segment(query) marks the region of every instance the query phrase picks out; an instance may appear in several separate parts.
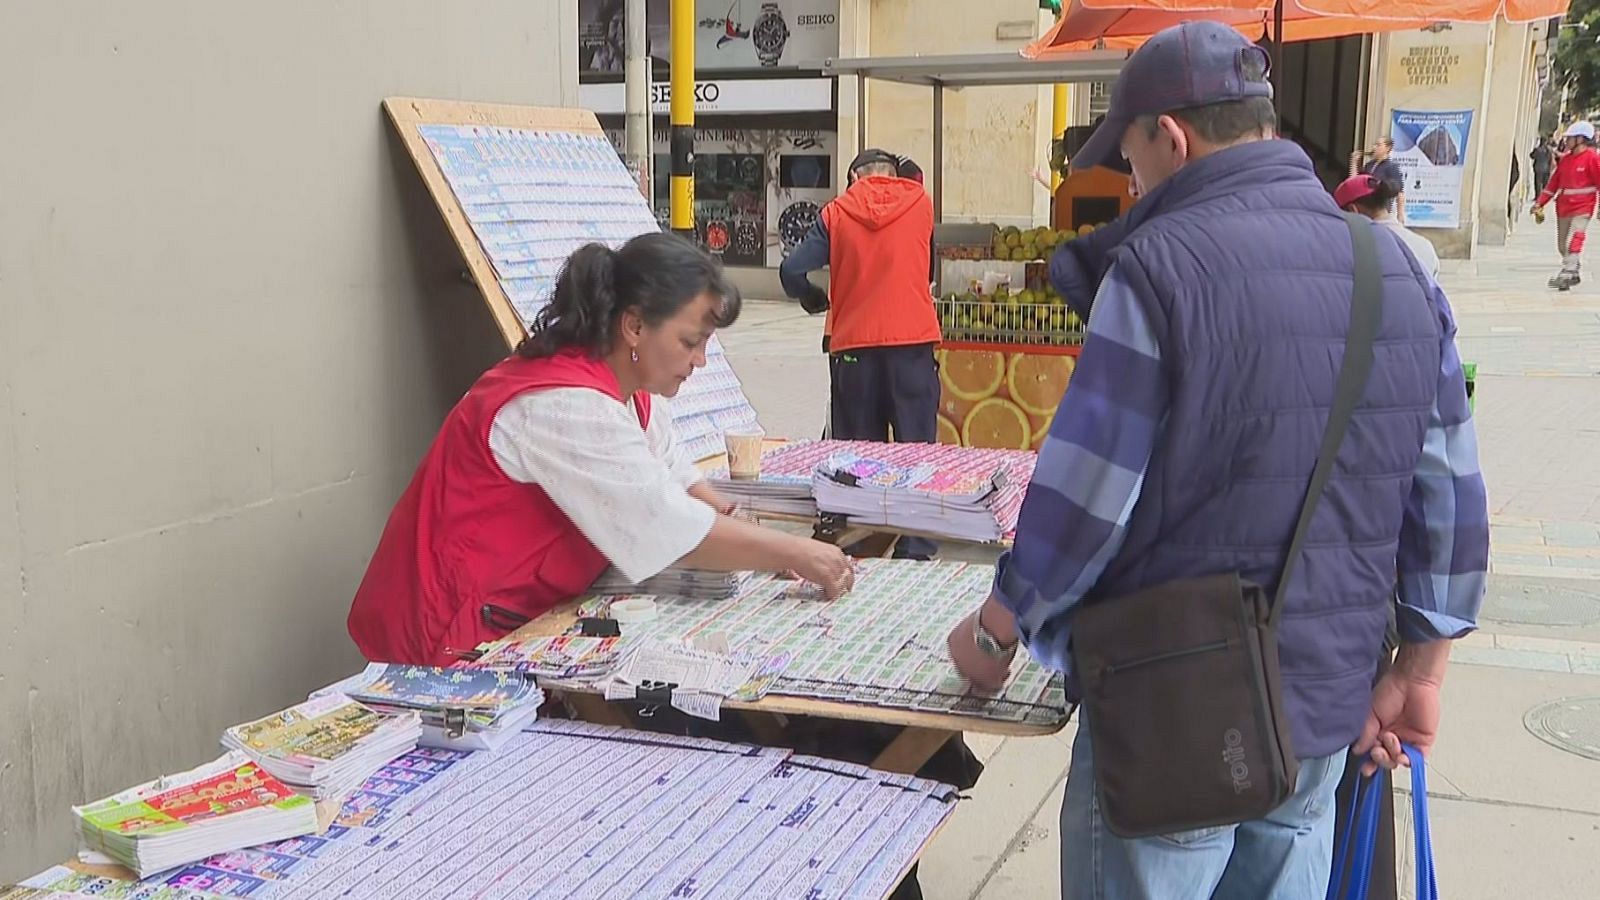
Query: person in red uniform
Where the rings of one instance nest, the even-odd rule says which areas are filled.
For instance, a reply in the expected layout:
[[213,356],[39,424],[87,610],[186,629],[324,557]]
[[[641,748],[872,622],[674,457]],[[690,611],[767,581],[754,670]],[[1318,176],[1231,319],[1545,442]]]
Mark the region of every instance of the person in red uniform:
[[[933,278],[932,236],[934,221],[932,202],[921,183],[899,176],[900,158],[876,148],[862,151],[850,164],[851,183],[845,192],[825,206],[809,234],[780,265],[780,278],[786,293],[812,312],[828,311],[826,328],[832,380],[829,435],[834,439],[887,441],[891,430],[897,442],[936,442],[940,387],[933,350],[942,337],[929,286]],[[937,547],[923,539],[905,538],[897,543],[896,557],[929,559]],[[831,295],[810,282],[806,275],[825,266],[830,270]]]
[[1581,121],[1569,126],[1564,135],[1564,150],[1549,181],[1536,199],[1533,209],[1536,218],[1542,218],[1543,207],[1555,199],[1557,218],[1557,248],[1563,259],[1562,269],[1548,282],[1550,286],[1565,291],[1581,282],[1580,265],[1588,226],[1595,213],[1597,194],[1600,190],[1600,154],[1594,149],[1595,127],[1587,121]]
[[854,576],[839,548],[737,520],[676,446],[667,404],[694,370],[704,365],[707,342],[716,329],[735,321],[741,300],[707,253],[670,234],[646,234],[615,250],[595,243],[577,250],[564,265],[551,299],[514,355],[487,370],[452,409],[388,520],[348,616],[348,631],[367,660],[443,666],[456,660],[452,652],[503,636],[510,618],[532,618],[584,593],[609,563],[637,583],[674,563],[717,571],[791,571],[822,586],[830,600],[849,590]]

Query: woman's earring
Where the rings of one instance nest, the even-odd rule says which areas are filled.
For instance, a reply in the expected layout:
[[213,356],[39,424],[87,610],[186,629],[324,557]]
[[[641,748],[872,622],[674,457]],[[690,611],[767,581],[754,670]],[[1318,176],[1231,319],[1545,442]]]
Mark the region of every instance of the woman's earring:
[[639,362],[639,356],[636,349],[630,349],[630,357],[632,362],[636,364]]

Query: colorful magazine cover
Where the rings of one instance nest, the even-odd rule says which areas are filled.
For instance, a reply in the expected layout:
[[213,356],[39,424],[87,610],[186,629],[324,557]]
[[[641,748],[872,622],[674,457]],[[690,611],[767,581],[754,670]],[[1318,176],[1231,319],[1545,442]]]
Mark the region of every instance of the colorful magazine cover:
[[315,699],[253,722],[229,728],[228,733],[244,747],[256,754],[308,765],[335,760],[353,751],[362,740],[374,734],[391,719],[342,695],[335,694]]
[[497,712],[526,702],[536,694],[537,688],[518,674],[484,669],[431,667],[396,664],[374,665],[368,672],[374,679],[367,684],[348,693],[355,700],[376,705],[405,707],[425,710],[444,709],[464,709]]
[[223,771],[192,781],[184,781],[163,788],[160,781],[81,809],[82,820],[96,831],[124,835],[149,835],[167,833],[188,827],[203,821],[262,807],[274,807],[287,810],[312,804],[312,800],[298,794],[242,754],[233,753],[224,758],[229,761]]

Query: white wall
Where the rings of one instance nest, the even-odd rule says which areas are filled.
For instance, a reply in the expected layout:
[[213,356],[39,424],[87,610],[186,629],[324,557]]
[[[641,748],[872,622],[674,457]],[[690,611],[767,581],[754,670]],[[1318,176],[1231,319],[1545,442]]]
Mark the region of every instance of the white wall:
[[[980,221],[1028,227],[1046,222],[1049,195],[1032,180],[1031,170],[1049,159],[1050,86],[974,87],[945,93],[943,202],[946,221]],[[1037,36],[1041,19],[1036,0],[993,0],[984,4],[964,0],[871,0],[869,54],[880,57],[1017,51],[1028,41],[996,39],[1000,23],[1031,22]],[[932,162],[932,90],[924,87],[875,82],[869,86],[868,114],[869,144],[913,157],[926,168]],[[841,116],[841,147],[846,125]]]
[[222,728],[294,701],[359,664],[343,625],[349,602],[387,513],[451,401],[502,348],[431,203],[379,110],[387,94],[555,105],[576,102],[574,0],[486,0],[462,6],[417,0],[115,3],[53,0],[7,3],[0,32],[0,412],[0,882],[64,859],[71,845],[69,806],[215,755]]

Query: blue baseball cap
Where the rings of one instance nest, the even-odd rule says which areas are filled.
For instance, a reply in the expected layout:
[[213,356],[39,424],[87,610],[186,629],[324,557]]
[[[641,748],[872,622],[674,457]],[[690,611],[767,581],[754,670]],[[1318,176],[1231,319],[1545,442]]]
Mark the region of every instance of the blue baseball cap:
[[1211,20],[1197,20],[1166,29],[1151,37],[1129,58],[1113,86],[1105,120],[1071,160],[1072,169],[1085,169],[1117,159],[1123,134],[1136,118],[1255,97],[1273,97],[1272,86],[1264,79],[1256,80],[1246,76],[1246,59],[1258,58],[1263,74],[1271,68],[1267,52],[1230,27]]

